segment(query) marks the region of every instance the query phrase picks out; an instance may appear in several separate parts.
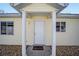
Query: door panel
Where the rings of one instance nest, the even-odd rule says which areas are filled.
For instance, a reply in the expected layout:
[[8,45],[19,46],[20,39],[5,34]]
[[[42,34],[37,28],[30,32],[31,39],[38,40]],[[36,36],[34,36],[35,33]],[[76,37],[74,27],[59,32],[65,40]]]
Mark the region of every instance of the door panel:
[[44,22],[42,21],[35,21],[35,44],[44,44]]

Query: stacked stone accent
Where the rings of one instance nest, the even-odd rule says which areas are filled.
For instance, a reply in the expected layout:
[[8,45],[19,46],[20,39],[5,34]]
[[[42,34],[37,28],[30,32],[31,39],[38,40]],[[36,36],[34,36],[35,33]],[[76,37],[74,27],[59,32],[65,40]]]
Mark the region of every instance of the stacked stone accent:
[[[21,48],[21,45],[0,45],[0,56],[22,56],[21,50],[22,52]],[[57,46],[56,51],[56,55],[59,56],[79,56],[79,46]],[[30,56],[31,55],[40,55],[36,53],[40,53],[41,51],[41,55],[45,55],[45,56],[50,55],[51,55],[51,50],[53,49],[49,46],[48,48],[48,46],[44,46],[44,49],[46,50],[43,51],[39,50],[40,51],[36,50],[38,51],[33,50],[35,51],[32,50],[33,46],[27,46],[26,50],[27,48],[27,54]],[[42,53],[44,52],[44,54]],[[45,54],[45,52],[46,52],[46,53]],[[31,53],[32,54],[30,54],[30,53]],[[49,54],[46,54],[47,53]],[[35,53],[35,54],[34,54],[34,53]]]
[[21,54],[21,46],[17,45],[0,45],[0,56],[20,56]]
[[56,53],[57,56],[79,56],[79,46],[57,46]]

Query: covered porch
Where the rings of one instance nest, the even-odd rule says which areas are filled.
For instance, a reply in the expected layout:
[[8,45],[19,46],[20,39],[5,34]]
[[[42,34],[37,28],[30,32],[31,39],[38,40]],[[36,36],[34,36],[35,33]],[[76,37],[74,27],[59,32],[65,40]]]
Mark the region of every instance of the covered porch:
[[[27,55],[31,55],[29,50],[32,49],[33,50],[34,49],[33,55],[45,55],[46,54],[46,55],[50,55],[55,56],[56,54],[56,14],[61,10],[67,6],[68,5],[63,5],[63,6],[59,4],[44,4],[38,3],[40,4],[19,4],[15,6],[13,5],[11,5],[15,8],[20,12],[21,12],[22,18],[22,55],[25,56]],[[43,48],[46,49],[48,49],[50,52],[47,54],[46,53],[42,51],[38,52],[40,51],[35,51],[36,50],[41,50],[39,49],[43,50]],[[49,38],[50,38],[50,42],[49,40],[47,37],[49,35],[47,35],[49,31],[49,26],[50,28],[50,34],[49,32],[50,37]],[[28,24],[31,24],[32,29],[30,28],[32,30],[29,31],[28,28],[29,28]],[[31,18],[32,21],[30,23],[28,19],[29,18]],[[48,48],[47,45],[52,46]],[[47,25],[45,24],[47,21],[48,24]],[[32,38],[30,35],[31,33],[32,34]],[[25,47],[28,46],[31,45],[30,47]],[[45,30],[48,29],[48,31]],[[46,41],[47,38],[48,41]],[[30,34],[29,33],[27,32],[30,32]],[[49,24],[48,22],[49,20]],[[45,36],[46,34],[47,36]],[[20,7],[21,6],[23,7]],[[46,27],[48,28],[45,28]],[[32,39],[29,39],[30,38]],[[42,54],[39,54],[40,53]]]
[[21,55],[37,55],[41,56],[48,55],[55,55],[56,53],[56,11],[52,12],[34,12],[30,13],[23,11],[22,12],[22,52],[23,54]]

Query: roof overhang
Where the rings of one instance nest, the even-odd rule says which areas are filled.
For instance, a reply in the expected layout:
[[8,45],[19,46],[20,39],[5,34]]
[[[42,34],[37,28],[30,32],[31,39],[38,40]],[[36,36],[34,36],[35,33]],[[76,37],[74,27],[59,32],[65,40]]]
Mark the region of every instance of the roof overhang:
[[[64,18],[75,19],[79,19],[79,14],[67,14],[65,13],[61,14],[63,13],[59,14],[61,13],[57,14],[57,18]],[[15,17],[18,18],[16,17],[21,17],[21,14],[19,13],[0,13],[0,17],[2,18],[3,16],[3,18],[7,17],[11,18]],[[35,13],[34,12],[34,14],[35,14]],[[45,15],[46,15],[46,14],[45,13]],[[49,15],[49,14],[48,13],[48,15]]]
[[[57,13],[58,13],[62,10],[68,6],[68,3],[45,3],[51,6],[52,7],[56,8],[57,9]],[[33,3],[10,3],[10,5],[18,11],[21,12],[20,9],[21,9]]]
[[54,7],[54,8],[58,9],[57,13],[58,13],[68,6],[70,4],[66,3],[48,3],[49,5]]
[[[61,14],[63,13],[59,14],[61,13],[57,14],[57,18],[63,18],[68,19],[66,18],[73,19],[79,19],[79,14],[71,14],[65,13]],[[16,18],[21,17],[21,14],[19,13],[0,13],[0,18]],[[34,12],[33,16],[35,14]],[[49,14],[47,14],[47,15],[51,15]],[[46,14],[45,14],[45,15],[46,15]]]
[[60,18],[64,18],[75,19],[79,19],[79,14],[72,14],[64,13],[61,13],[57,14],[57,17]]

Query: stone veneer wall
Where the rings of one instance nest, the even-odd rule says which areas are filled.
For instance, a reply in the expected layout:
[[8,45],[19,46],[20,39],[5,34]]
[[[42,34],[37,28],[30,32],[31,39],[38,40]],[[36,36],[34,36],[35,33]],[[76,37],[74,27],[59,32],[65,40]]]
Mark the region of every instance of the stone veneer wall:
[[57,56],[79,56],[79,46],[57,46],[56,53]]
[[[0,45],[0,56],[21,56],[22,55],[21,50],[21,46],[19,45]],[[57,56],[79,56],[79,46],[57,46],[56,53]]]
[[21,46],[19,45],[0,45],[0,56],[20,56],[21,54]]

